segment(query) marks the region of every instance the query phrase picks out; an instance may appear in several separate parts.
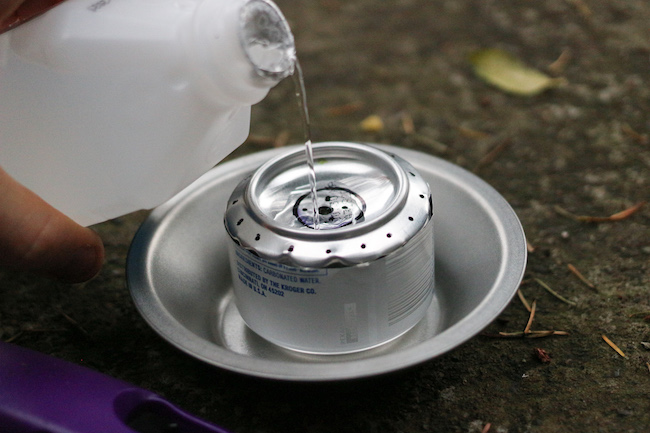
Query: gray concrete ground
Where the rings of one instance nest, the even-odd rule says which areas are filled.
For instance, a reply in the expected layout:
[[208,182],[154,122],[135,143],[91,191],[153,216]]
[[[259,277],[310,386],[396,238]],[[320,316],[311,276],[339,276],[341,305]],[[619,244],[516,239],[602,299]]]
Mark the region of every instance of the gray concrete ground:
[[[532,250],[521,291],[529,301],[537,300],[534,328],[566,331],[569,335],[533,339],[478,336],[452,352],[400,373],[359,381],[324,384],[289,384],[244,377],[206,365],[175,350],[148,328],[135,309],[125,286],[125,260],[129,244],[146,213],[138,213],[96,226],[106,243],[107,261],[100,275],[86,284],[70,286],[22,274],[0,271],[0,339],[76,362],[157,392],[184,408],[239,433],[268,432],[644,432],[650,425],[650,204],[617,221],[583,222],[565,214],[608,217],[649,199],[650,175],[650,4],[645,0],[546,0],[534,2],[511,0],[277,1],[292,24],[305,77],[315,140],[360,140],[400,145],[438,156],[477,173],[507,198],[521,219]],[[501,48],[542,72],[567,78],[567,84],[532,97],[510,95],[476,78],[467,57],[481,48]],[[236,154],[250,153],[277,143],[298,143],[303,136],[290,80],[277,86],[253,112],[251,139]],[[517,298],[484,333],[522,331],[530,315]],[[371,114],[383,118],[383,130],[364,131],[360,123]],[[573,303],[568,304],[549,294],[535,279],[543,281]],[[590,288],[568,269],[571,264],[595,286]],[[601,338],[606,335],[626,354],[623,358]]]

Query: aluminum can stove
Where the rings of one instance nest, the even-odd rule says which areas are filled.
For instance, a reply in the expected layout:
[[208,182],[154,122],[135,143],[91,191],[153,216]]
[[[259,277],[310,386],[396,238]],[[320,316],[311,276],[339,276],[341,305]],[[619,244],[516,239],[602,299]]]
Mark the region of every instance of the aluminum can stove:
[[434,293],[434,261],[433,204],[428,184],[406,160],[368,145],[353,143],[329,142],[314,145],[318,213],[316,222],[305,153],[297,150],[270,160],[238,185],[230,197],[225,215],[225,228],[233,241],[228,248],[235,300],[239,312],[249,328],[267,340],[282,347],[306,353],[327,354],[351,353],[375,347],[397,338],[417,324],[427,311]]

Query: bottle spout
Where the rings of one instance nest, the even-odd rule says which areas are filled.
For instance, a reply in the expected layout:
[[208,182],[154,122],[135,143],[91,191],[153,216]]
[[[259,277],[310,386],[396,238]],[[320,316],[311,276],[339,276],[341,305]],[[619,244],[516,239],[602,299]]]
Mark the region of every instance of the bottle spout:
[[296,53],[294,39],[287,21],[275,4],[267,0],[250,0],[242,7],[240,15],[240,41],[244,52],[253,67],[257,79],[274,84],[286,77],[293,74],[296,61]]

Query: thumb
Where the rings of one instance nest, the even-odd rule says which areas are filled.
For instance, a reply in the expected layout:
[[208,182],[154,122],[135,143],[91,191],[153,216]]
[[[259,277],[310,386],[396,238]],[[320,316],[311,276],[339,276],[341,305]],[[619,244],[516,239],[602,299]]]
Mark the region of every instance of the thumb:
[[0,33],[11,29],[43,13],[65,0],[2,0],[0,3]]
[[6,266],[19,270],[28,271],[69,282],[83,282],[95,276],[102,266],[104,255],[104,248],[100,237],[92,230],[79,225],[55,209],[35,194],[20,184],[0,168],[0,265]]

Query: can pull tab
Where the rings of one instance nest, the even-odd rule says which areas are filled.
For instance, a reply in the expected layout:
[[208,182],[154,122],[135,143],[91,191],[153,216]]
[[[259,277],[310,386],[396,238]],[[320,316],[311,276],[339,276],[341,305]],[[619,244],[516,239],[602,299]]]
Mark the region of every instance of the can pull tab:
[[6,0],[0,10],[0,34],[10,30],[44,13],[65,0]]

